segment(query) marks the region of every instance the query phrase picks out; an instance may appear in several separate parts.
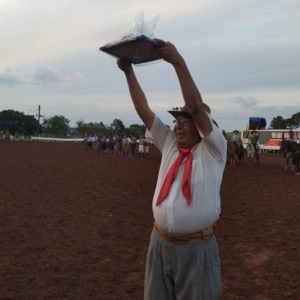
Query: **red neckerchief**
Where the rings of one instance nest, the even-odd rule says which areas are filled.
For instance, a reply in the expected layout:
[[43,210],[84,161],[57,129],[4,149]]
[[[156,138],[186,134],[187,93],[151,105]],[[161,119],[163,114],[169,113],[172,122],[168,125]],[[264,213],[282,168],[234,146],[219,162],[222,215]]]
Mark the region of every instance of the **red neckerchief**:
[[190,205],[192,199],[191,190],[191,181],[192,167],[192,163],[193,159],[191,151],[194,145],[188,148],[179,148],[179,154],[178,156],[170,168],[164,181],[161,188],[156,204],[156,206],[160,205],[163,201],[168,195],[171,187],[177,175],[179,167],[182,161],[186,158],[182,180],[182,191],[188,205]]

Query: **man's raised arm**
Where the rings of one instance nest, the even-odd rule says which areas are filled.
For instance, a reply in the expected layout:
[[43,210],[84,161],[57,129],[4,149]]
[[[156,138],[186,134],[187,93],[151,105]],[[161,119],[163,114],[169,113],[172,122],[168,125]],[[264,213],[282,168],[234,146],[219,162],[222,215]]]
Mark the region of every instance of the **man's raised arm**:
[[136,111],[148,129],[150,130],[153,122],[154,116],[154,114],[150,108],[148,104],[147,99],[136,77],[132,66],[131,63],[123,59],[119,59],[117,65],[118,63],[119,68],[124,72],[128,85],[130,94]]
[[176,72],[181,88],[185,104],[188,111],[191,115],[194,121],[197,126],[206,137],[212,130],[212,125],[209,117],[208,117],[206,108],[203,103],[201,95],[193,79],[183,58],[179,53],[174,45],[169,42],[162,41],[162,40],[157,39],[155,40],[160,46],[159,50],[162,58],[166,61],[172,64]]

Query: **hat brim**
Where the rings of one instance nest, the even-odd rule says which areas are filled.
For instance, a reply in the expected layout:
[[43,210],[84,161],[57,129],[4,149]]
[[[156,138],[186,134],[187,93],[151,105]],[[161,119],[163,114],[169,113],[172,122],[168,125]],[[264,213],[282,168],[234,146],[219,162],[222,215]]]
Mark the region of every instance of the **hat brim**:
[[190,113],[189,113],[185,111],[179,111],[171,110],[173,111],[168,111],[175,119],[179,117],[191,118],[191,117]]

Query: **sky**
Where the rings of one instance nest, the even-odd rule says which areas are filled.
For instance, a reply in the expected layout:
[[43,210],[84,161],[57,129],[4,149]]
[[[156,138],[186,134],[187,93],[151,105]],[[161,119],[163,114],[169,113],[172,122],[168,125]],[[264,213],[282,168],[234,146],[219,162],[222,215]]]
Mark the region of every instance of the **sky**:
[[[184,58],[204,100],[212,108],[212,116],[223,130],[246,130],[250,117],[266,118],[268,127],[272,119],[279,115],[286,119],[300,111],[300,0],[150,0],[25,0],[0,0],[0,111],[11,109],[30,115],[36,115],[40,104],[42,117],[48,118],[59,114],[70,120],[70,125],[76,127],[76,122],[102,122],[109,126],[116,118],[123,121],[124,125],[142,124],[133,107],[124,75],[117,67],[115,58],[99,50],[101,46],[113,41],[117,41],[129,33],[144,33],[150,37],[159,38],[173,43]],[[182,106],[183,100],[178,81],[173,66],[161,60],[133,67],[153,111],[168,125],[172,125],[172,117],[166,112],[175,106]],[[144,27],[136,32],[138,21],[143,21]]]

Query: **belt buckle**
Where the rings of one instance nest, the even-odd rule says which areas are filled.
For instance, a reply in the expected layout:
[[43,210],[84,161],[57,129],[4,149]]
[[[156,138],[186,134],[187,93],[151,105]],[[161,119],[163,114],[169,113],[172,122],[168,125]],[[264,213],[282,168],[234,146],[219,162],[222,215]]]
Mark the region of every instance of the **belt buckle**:
[[214,227],[210,227],[205,229],[204,229],[201,231],[203,239],[206,240],[210,239],[212,236],[214,231]]

